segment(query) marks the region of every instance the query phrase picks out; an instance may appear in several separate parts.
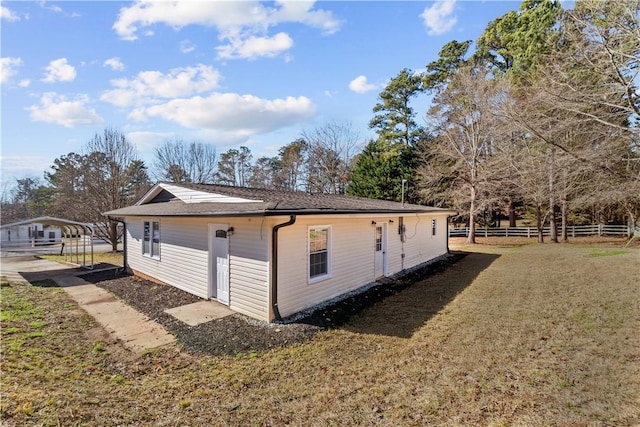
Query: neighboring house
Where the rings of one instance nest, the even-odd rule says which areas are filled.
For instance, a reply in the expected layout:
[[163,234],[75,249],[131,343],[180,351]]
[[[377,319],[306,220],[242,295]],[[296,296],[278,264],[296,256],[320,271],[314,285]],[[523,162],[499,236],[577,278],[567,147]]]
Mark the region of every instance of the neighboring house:
[[158,183],[133,206],[106,212],[109,217],[122,219],[126,225],[126,265],[137,275],[174,286],[203,298],[215,299],[237,312],[265,321],[279,320],[369,284],[381,277],[394,275],[447,253],[447,219],[457,212],[431,207],[346,196],[232,187],[219,185]]
[[60,243],[61,239],[61,231],[59,227],[55,226],[50,226],[37,222],[31,222],[34,220],[28,220],[7,224],[3,224],[0,228],[0,245],[5,248],[10,247],[30,247],[38,245],[42,245]]

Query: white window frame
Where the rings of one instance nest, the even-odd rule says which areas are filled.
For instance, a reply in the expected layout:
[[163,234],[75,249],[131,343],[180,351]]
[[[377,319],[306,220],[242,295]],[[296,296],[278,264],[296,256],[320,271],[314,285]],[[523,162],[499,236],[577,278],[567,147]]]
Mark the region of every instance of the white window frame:
[[[316,283],[331,278],[332,272],[332,227],[329,225],[310,225],[307,229],[307,273],[308,283],[311,284]],[[311,276],[311,240],[309,237],[311,231],[318,229],[327,229],[327,269],[326,273],[312,277]]]
[[[160,220],[144,220],[143,223],[142,250],[142,255],[145,257],[160,260],[161,232]],[[158,241],[157,250],[154,251],[154,231],[156,228],[157,225],[158,237]],[[147,236],[145,232],[145,228],[147,227],[147,223],[149,228],[149,235]],[[149,238],[147,241],[147,237]]]

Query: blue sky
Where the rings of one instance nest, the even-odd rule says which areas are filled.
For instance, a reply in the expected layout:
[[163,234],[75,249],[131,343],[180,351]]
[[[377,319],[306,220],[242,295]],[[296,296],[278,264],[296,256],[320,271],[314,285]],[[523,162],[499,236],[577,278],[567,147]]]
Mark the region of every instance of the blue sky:
[[[278,148],[296,139],[303,132],[333,121],[349,121],[364,140],[373,135],[367,126],[379,93],[385,83],[405,67],[418,71],[435,59],[442,46],[450,40],[476,40],[489,21],[519,7],[520,2],[447,0],[433,2],[297,1],[173,2],[67,1],[49,2],[1,1],[1,166],[3,183],[24,176],[42,177],[55,158],[70,152],[80,152],[88,139],[108,126],[121,129],[137,147],[140,158],[152,164],[154,146],[172,137],[213,143],[219,153],[241,145],[249,146],[255,157],[276,155]],[[429,102],[426,95],[413,104],[419,116],[424,116]]]

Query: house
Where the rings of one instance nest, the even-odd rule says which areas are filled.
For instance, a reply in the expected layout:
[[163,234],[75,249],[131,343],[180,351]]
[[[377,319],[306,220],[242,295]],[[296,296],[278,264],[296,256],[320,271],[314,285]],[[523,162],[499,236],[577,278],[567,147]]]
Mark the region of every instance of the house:
[[60,243],[61,239],[61,230],[58,226],[46,224],[39,222],[40,218],[22,221],[0,225],[0,244],[3,248],[14,247],[32,247],[51,244]]
[[219,185],[158,183],[133,206],[106,212],[108,218],[121,220],[126,226],[125,263],[136,275],[174,286],[203,298],[214,299],[235,311],[263,321],[279,320],[369,284],[384,276],[392,276],[445,254],[448,250],[447,221],[454,211],[431,207],[347,196],[235,187]]

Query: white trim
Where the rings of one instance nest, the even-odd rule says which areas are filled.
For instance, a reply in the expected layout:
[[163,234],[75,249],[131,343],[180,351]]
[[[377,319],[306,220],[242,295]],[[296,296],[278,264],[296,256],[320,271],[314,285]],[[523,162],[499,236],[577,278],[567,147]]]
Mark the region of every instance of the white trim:
[[[307,241],[307,252],[306,257],[307,261],[306,266],[306,275],[308,284],[313,284],[332,278],[332,225],[309,225],[307,228],[307,233],[306,237]],[[312,229],[327,229],[327,273],[313,277],[310,277],[310,258],[311,252],[309,234]]]
[[[142,255],[143,257],[160,261],[161,259],[161,249],[162,235],[161,222],[159,218],[147,218],[142,220]],[[154,238],[153,233],[153,229],[154,223],[158,223],[158,230],[159,234],[158,241],[158,246],[157,255],[153,250],[153,242]],[[149,251],[147,254],[145,251],[145,223],[149,223],[150,230]]]

